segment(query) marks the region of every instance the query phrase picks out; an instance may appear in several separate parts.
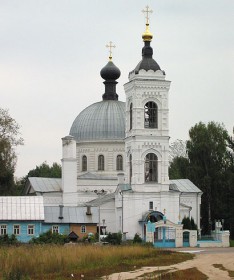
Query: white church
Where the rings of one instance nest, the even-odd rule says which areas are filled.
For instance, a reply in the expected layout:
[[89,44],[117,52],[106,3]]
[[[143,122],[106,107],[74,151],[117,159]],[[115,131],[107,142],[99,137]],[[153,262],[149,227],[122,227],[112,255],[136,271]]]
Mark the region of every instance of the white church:
[[72,125],[68,136],[62,138],[62,179],[42,178],[29,178],[26,188],[26,194],[43,196],[44,205],[50,207],[57,207],[61,204],[64,208],[75,207],[84,207],[88,210],[84,215],[92,215],[92,209],[98,209],[99,217],[96,223],[105,227],[107,232],[122,232],[127,239],[132,239],[137,232],[144,239],[147,221],[158,222],[165,217],[174,224],[179,224],[184,216],[192,217],[200,230],[200,208],[202,192],[189,179],[169,180],[168,170],[169,166],[169,109],[168,105],[170,82],[166,78],[165,73],[154,59],[151,43],[153,36],[149,29],[148,12],[147,13],[146,29],[142,36],[144,44],[142,51],[142,59],[130,73],[124,87],[127,102],[118,101],[118,95],[116,91],[117,80],[120,76],[120,71],[112,61],[111,46],[109,60],[105,67],[101,69],[100,75],[104,81],[105,91],[100,102],[92,104],[79,113]]

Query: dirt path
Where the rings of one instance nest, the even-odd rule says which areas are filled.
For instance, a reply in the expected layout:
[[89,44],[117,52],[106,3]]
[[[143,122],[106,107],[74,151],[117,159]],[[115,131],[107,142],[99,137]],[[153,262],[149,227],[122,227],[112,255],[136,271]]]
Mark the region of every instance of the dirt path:
[[151,273],[160,270],[166,270],[170,269],[171,272],[179,270],[189,269],[195,267],[204,274],[207,275],[208,279],[213,280],[219,280],[234,279],[229,276],[228,272],[218,268],[214,268],[213,264],[222,264],[225,269],[232,271],[234,271],[234,251],[232,248],[220,249],[217,248],[212,250],[208,249],[193,251],[190,250],[191,253],[195,253],[195,259],[191,260],[181,263],[174,265],[169,266],[153,267],[144,267],[138,270],[134,271],[127,272],[117,273],[111,275],[105,279],[112,280],[121,280],[140,279],[143,275],[147,273]]

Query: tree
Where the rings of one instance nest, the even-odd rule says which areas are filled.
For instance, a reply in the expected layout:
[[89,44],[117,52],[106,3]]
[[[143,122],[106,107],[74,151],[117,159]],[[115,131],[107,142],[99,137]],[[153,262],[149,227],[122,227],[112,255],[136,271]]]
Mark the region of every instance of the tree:
[[41,165],[37,166],[36,167],[36,168],[29,171],[27,176],[26,177],[26,178],[31,177],[39,177],[56,178],[61,178],[61,165],[60,165],[57,163],[53,163],[52,166],[50,166],[45,162],[44,161]]
[[197,226],[194,221],[193,217],[191,217],[191,219],[188,217],[184,217],[181,223],[183,224],[183,229],[193,230],[197,230]]
[[203,233],[209,233],[212,227],[212,221],[223,218],[228,220],[229,228],[231,228],[230,216],[232,216],[228,207],[230,206],[230,202],[233,198],[233,186],[231,183],[233,176],[233,159],[229,150],[228,142],[230,137],[227,131],[223,125],[213,122],[209,122],[206,126],[204,123],[200,122],[190,129],[189,134],[190,138],[187,142],[187,149],[189,161],[189,177],[203,192],[201,210]]
[[170,164],[169,169],[169,178],[172,179],[181,179],[188,178],[188,168],[189,164],[187,152],[186,147],[186,141],[185,141],[178,139],[177,140],[171,143],[169,149],[169,160]]
[[18,145],[23,145],[23,140],[20,136],[19,128],[20,128],[16,121],[10,116],[8,110],[0,108],[0,194],[5,195],[12,194],[14,190],[14,175],[16,163],[16,158],[17,160],[15,149]]
[[169,171],[169,178],[172,179],[185,179],[189,177],[189,162],[188,158],[182,157],[174,157],[171,163],[170,162]]
[[36,168],[29,171],[27,175],[21,178],[15,182],[15,191],[14,195],[18,195],[22,194],[23,191],[28,177],[35,177],[54,178],[61,178],[61,174],[62,172],[61,167],[62,166],[57,163],[53,163],[52,166],[49,166],[46,161],[41,164],[42,165],[36,166]]
[[169,147],[169,161],[172,162],[174,158],[178,158],[176,157],[183,158],[188,158],[186,147],[186,141],[180,140],[182,139],[177,139],[177,140],[171,143]]

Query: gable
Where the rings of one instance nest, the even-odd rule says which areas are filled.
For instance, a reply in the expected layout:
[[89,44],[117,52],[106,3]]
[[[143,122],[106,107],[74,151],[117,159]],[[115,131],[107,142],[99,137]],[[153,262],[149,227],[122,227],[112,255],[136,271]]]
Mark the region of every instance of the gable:
[[52,178],[34,177],[29,177],[24,191],[25,194],[39,193],[58,192],[62,192],[62,179],[60,178]]

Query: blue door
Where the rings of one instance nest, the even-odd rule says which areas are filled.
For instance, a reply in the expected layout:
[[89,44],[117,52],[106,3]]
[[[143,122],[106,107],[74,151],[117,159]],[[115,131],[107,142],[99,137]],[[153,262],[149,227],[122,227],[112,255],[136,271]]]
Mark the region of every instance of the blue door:
[[155,247],[164,248],[171,248],[175,247],[175,230],[174,228],[164,227],[159,227],[161,228],[156,228],[154,238],[154,245]]
[[183,233],[183,247],[190,247],[189,238],[190,232],[186,231],[184,232]]

